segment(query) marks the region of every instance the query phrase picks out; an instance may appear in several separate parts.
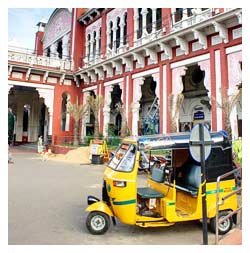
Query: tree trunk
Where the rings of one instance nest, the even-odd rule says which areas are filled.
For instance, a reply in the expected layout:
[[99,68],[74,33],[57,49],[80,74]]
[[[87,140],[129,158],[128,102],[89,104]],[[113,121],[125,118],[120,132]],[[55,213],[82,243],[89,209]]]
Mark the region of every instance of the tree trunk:
[[95,120],[94,127],[94,137],[97,138],[99,137],[99,122],[96,118]]
[[232,142],[232,131],[230,119],[230,115],[226,115],[225,120],[225,130],[228,134],[228,139],[231,144]]
[[121,115],[122,115],[122,124],[121,128],[120,137],[122,138],[126,137],[127,133],[127,122],[124,110]]
[[79,144],[78,132],[79,130],[79,121],[76,122],[75,120],[74,127],[74,137],[73,144],[74,146],[78,146]]

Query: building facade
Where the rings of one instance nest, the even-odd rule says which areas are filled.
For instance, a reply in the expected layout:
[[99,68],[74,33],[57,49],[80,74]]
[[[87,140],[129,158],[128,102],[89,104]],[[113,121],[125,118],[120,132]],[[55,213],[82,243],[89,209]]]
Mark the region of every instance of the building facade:
[[[38,23],[35,51],[30,52],[9,48],[9,57],[8,61],[9,73],[8,85],[9,89],[9,106],[15,116],[15,130],[16,141],[36,141],[40,135],[51,139],[54,144],[61,143],[73,136],[73,119],[66,110],[67,102],[85,104],[88,96],[103,96],[104,104],[99,113],[100,131],[104,136],[108,136],[108,127],[114,126],[119,136],[122,121],[126,121],[131,135],[135,135],[189,131],[193,125],[196,116],[199,114],[213,132],[225,129],[226,115],[222,105],[225,100],[225,95],[230,98],[242,87],[241,75],[242,63],[242,26],[241,22],[242,10],[238,8],[223,9],[219,8],[100,8],[83,9],[77,8],[72,10],[61,8],[54,11],[47,23],[43,21]],[[233,138],[241,137],[242,113],[241,98],[232,109],[230,116]],[[79,135],[85,136],[93,133],[95,119],[90,110],[82,119]],[[123,113],[117,109],[117,104],[122,105]]]

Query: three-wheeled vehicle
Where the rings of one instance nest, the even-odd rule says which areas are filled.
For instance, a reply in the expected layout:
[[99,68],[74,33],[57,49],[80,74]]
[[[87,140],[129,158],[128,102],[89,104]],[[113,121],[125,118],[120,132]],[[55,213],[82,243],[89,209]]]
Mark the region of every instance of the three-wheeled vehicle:
[[[202,198],[201,169],[200,164],[195,161],[190,154],[189,149],[190,133],[177,133],[179,134],[130,137],[123,140],[115,154],[110,160],[104,172],[102,194],[102,201],[93,196],[88,196],[88,206],[86,210],[89,213],[86,220],[86,226],[90,233],[97,235],[106,233],[110,225],[110,217],[115,222],[115,218],[119,219],[122,223],[144,227],[151,227],[170,226],[178,222],[197,220],[202,220]],[[211,133],[212,144],[211,153],[206,162],[206,187],[207,217],[212,231],[215,232],[216,200],[216,183],[217,177],[233,170],[232,157],[232,150],[227,138],[221,132]],[[219,219],[226,216],[229,212],[236,210],[238,205],[236,193],[226,200],[219,208]],[[224,178],[220,185],[219,194],[220,201],[226,194],[235,190],[236,185],[234,175]],[[137,178],[138,168],[143,166],[149,170],[147,183],[145,179],[145,187],[138,187],[137,182]],[[219,225],[219,234],[225,234],[232,228],[234,217],[230,217]],[[158,159],[152,159],[154,150],[158,150]],[[157,152],[154,156],[157,158]],[[148,150],[150,154],[146,154]]]

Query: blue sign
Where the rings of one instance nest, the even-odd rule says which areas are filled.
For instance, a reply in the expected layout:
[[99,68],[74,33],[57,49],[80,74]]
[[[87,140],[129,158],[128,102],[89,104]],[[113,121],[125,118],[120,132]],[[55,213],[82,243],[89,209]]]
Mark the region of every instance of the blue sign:
[[205,118],[204,112],[202,111],[199,111],[195,112],[193,116],[193,120],[204,120]]

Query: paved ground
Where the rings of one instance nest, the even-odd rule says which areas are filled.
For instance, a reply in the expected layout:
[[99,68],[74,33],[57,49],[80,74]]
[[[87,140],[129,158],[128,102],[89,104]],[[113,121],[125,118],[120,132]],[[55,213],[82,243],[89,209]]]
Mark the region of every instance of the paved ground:
[[[104,166],[100,165],[90,166],[51,161],[42,162],[41,157],[33,152],[18,148],[12,151],[14,159],[14,164],[9,164],[9,231],[9,245],[58,245],[127,245],[197,245],[202,244],[202,224],[195,222],[182,223],[166,228],[151,228],[145,229],[133,226],[129,226],[119,223],[115,226],[111,225],[110,229],[105,235],[99,236],[93,236],[86,230],[85,225],[86,214],[84,211],[87,206],[86,199],[88,195],[101,196],[102,176]],[[215,235],[209,232],[208,236],[209,240],[209,244],[214,244]]]

